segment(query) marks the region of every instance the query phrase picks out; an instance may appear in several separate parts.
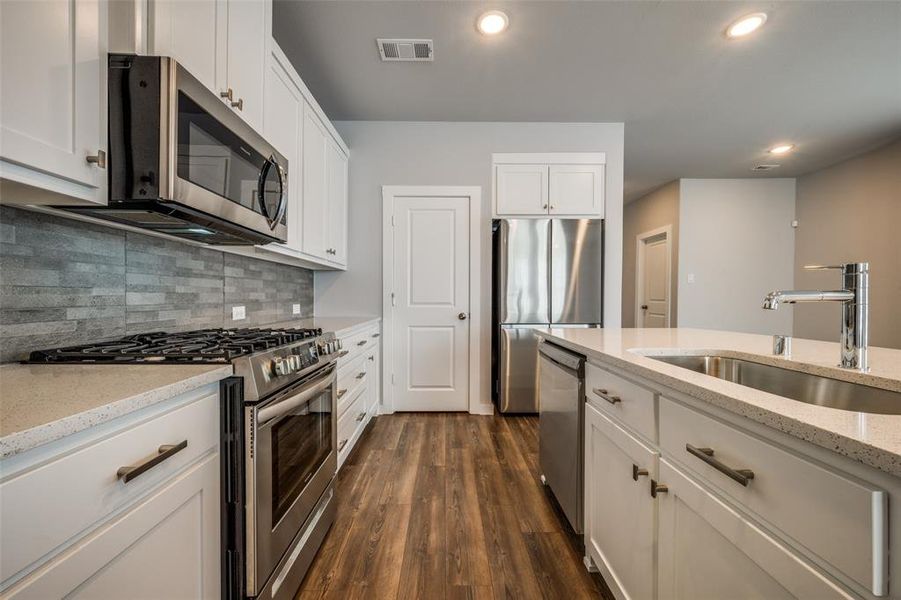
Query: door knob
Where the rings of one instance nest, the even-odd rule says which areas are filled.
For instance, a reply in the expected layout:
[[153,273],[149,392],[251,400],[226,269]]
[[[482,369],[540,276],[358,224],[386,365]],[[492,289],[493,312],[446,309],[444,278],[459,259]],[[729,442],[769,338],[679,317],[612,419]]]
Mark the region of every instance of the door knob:
[[643,310],[647,310],[648,309],[648,305],[642,305],[639,307]]
[[466,320],[467,316],[467,313],[463,312],[460,312],[458,315],[458,319],[462,321],[462,320]]

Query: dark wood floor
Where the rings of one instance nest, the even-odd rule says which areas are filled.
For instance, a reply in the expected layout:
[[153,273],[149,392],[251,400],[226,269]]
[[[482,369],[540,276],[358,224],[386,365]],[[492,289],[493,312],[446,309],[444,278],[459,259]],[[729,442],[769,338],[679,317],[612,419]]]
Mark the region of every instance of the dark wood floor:
[[296,598],[518,598],[525,599],[610,597],[601,579],[585,572],[576,540],[538,479],[537,454],[537,417],[485,417],[462,414],[400,414],[376,418],[338,475],[338,515]]

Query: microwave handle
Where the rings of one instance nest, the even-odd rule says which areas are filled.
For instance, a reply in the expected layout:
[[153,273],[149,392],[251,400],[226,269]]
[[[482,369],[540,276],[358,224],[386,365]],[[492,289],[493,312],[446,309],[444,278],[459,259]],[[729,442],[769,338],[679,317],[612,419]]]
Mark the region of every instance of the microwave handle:
[[323,391],[334,384],[336,379],[334,370],[331,370],[326,376],[313,385],[296,394],[289,396],[283,400],[272,403],[258,410],[257,415],[257,422],[260,427],[271,421],[281,417],[315,397]]
[[280,223],[286,212],[288,202],[287,183],[287,179],[282,176],[284,176],[284,172],[280,165],[275,161],[272,162],[277,170],[281,187],[281,192],[280,201],[275,218],[272,223],[276,224]]

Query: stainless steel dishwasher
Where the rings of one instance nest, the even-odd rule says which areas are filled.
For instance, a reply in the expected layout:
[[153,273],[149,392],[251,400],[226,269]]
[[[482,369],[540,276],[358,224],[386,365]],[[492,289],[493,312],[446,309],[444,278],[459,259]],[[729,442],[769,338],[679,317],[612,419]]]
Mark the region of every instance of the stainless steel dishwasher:
[[550,488],[575,532],[582,533],[583,525],[583,448],[584,426],[584,368],[585,358],[546,341],[539,344],[539,463],[542,482]]

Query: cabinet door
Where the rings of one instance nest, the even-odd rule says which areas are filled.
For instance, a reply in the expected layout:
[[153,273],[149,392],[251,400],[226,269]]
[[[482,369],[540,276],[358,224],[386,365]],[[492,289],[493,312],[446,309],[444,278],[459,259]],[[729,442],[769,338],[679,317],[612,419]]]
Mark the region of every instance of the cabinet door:
[[327,249],[331,261],[343,266],[347,264],[347,167],[348,163],[347,158],[342,149],[329,137],[327,159],[328,193],[327,211],[328,215],[328,232]]
[[327,144],[327,135],[318,117],[309,105],[305,104],[303,127],[302,162],[303,196],[302,225],[302,248],[304,253],[320,258],[330,258],[331,254],[326,253],[328,232],[328,215],[327,211],[328,191],[326,166]]
[[285,246],[292,250],[301,251],[302,170],[300,146],[301,148],[304,102],[303,97],[285,67],[274,55],[270,55],[267,67],[265,99],[266,109],[264,115],[264,136],[288,161],[288,201],[287,218],[288,234]]
[[755,598],[771,600],[797,598],[848,598],[852,597],[747,519],[664,459],[660,459],[659,482],[667,486],[667,491],[657,495],[659,514],[659,550],[658,567],[659,595],[660,599]]
[[6,592],[4,597],[11,599],[82,598],[100,599],[139,598],[189,598],[218,599],[220,595],[219,488],[219,454],[214,453],[165,484],[136,505],[114,519]]
[[150,0],[149,53],[171,56],[184,66],[189,72],[209,89],[217,93],[224,92],[227,86],[226,71],[227,52],[226,37],[228,18],[226,0]]
[[495,174],[496,194],[496,212],[499,216],[516,215],[542,215],[548,213],[548,165],[497,165]]
[[48,0],[36,1],[0,1],[0,158],[19,164],[19,169],[3,167],[3,176],[31,183],[27,175],[28,170],[47,173],[75,182],[84,188],[75,191],[80,197],[105,204],[106,171],[85,159],[106,150],[106,4],[105,0]]
[[549,170],[549,212],[553,215],[574,215],[604,217],[604,165],[550,165]]
[[234,102],[240,104],[234,108],[256,131],[262,130],[264,105],[263,100],[264,83],[267,49],[267,41],[271,36],[271,26],[270,2],[259,0],[227,0],[228,11],[227,28],[227,86],[233,90]]
[[587,553],[601,571],[608,584],[623,598],[645,599],[655,597],[655,504],[649,490],[649,482],[656,474],[657,454],[648,448],[589,404],[586,404],[585,471],[585,540]]

